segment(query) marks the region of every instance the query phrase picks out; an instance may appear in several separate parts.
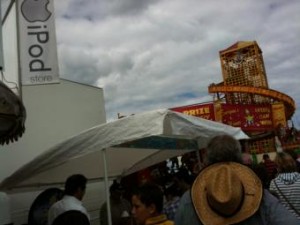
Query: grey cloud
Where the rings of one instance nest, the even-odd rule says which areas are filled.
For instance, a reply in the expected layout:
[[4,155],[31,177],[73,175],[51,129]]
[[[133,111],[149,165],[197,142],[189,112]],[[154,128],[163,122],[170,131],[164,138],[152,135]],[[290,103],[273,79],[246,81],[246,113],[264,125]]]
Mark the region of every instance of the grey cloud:
[[[197,103],[204,101],[212,100],[212,96],[207,93],[207,86],[212,83],[218,83],[222,81],[221,67],[219,60],[219,51],[228,47],[238,41],[248,41],[256,40],[262,49],[270,88],[286,93],[295,99],[298,105],[300,97],[299,89],[295,85],[300,83],[300,77],[296,76],[299,70],[299,52],[300,44],[298,40],[300,35],[299,12],[300,3],[294,0],[288,1],[271,0],[261,1],[242,1],[235,0],[203,1],[194,0],[128,1],[85,1],[67,0],[57,2],[57,34],[59,45],[59,50],[61,73],[69,78],[103,87],[105,95],[107,118],[116,118],[116,113],[120,112],[129,114],[142,111]],[[183,97],[186,93],[191,93],[189,97]],[[299,111],[294,115],[299,117]]]
[[61,46],[59,49],[60,67],[61,73],[67,78],[71,78],[77,81],[81,80],[85,83],[95,85],[99,77],[107,77],[114,73],[122,73],[122,75],[126,75],[127,71],[131,69],[132,65],[132,60],[129,55],[125,52],[115,52],[107,53],[91,49],[84,49],[67,46]]
[[123,0],[125,1],[115,0],[72,0],[74,1],[69,1],[68,5],[64,6],[68,8],[66,11],[60,12],[62,17],[69,20],[81,18],[91,21],[97,20],[101,20],[113,17],[114,16],[118,17],[129,16],[135,16],[140,14],[149,7],[149,5],[155,4],[159,0]]

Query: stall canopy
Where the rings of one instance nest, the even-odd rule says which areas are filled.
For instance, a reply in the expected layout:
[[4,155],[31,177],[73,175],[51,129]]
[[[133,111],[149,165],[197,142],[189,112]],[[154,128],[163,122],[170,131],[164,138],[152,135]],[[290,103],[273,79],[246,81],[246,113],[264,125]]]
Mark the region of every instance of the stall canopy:
[[172,157],[184,154],[189,151],[194,151],[205,147],[209,139],[220,134],[228,134],[233,136],[238,139],[246,139],[248,138],[240,129],[219,123],[199,118],[186,115],[168,110],[157,110],[133,115],[115,121],[93,127],[56,145],[23,166],[10,176],[3,180],[0,186],[0,190],[10,192],[26,189],[37,189],[49,185],[62,184],[69,175],[76,173],[82,173],[90,180],[94,180],[111,177],[115,177],[132,173]]

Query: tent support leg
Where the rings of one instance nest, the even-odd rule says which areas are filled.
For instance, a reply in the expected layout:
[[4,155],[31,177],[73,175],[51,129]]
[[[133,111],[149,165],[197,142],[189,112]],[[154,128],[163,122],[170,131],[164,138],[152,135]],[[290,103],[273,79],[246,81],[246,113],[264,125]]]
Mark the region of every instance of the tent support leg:
[[107,209],[108,223],[110,225],[112,225],[111,213],[110,200],[109,196],[110,196],[109,192],[108,181],[108,173],[107,168],[106,153],[106,149],[104,149],[102,150],[103,156],[104,173],[105,188],[106,202]]

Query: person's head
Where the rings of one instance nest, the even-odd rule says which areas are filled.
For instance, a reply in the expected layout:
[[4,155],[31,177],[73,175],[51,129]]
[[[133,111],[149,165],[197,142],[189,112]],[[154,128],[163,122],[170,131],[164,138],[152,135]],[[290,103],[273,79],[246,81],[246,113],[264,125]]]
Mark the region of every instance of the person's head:
[[262,183],[264,189],[269,189],[270,180],[266,167],[262,164],[254,164],[253,166],[252,164],[252,169],[255,173],[260,179]]
[[114,180],[112,185],[110,187],[109,192],[110,190],[110,195],[111,199],[116,200],[120,200],[124,192],[124,188],[123,187],[118,181]]
[[250,168],[239,163],[233,162],[223,162],[219,163],[215,163],[203,169],[199,174],[192,185],[191,194],[193,204],[199,218],[203,224],[238,224],[253,215],[259,208],[263,194],[263,188],[260,180]]
[[80,174],[74,174],[67,178],[66,182],[65,183],[65,191],[64,191],[66,195],[70,195],[75,197],[80,200],[82,200],[83,196],[84,196],[86,187],[87,179],[84,175]]
[[209,165],[214,163],[223,162],[233,162],[242,163],[242,155],[241,146],[238,140],[229,135],[220,135],[212,138],[209,142],[206,149],[207,151],[207,164]]
[[198,163],[197,157],[195,152],[191,152],[184,154],[181,158],[181,162],[184,167],[191,172],[194,172],[195,165]]
[[169,201],[173,200],[173,198],[180,195],[179,192],[177,185],[175,185],[174,183],[172,184],[164,190],[164,194],[166,198],[167,201]]
[[242,153],[242,160],[244,165],[248,166],[252,166],[253,164],[253,162],[251,154],[247,153]]
[[296,151],[290,151],[289,153],[294,160],[297,160],[298,157]]
[[263,160],[269,160],[270,158],[268,154],[266,153],[264,154],[263,155]]
[[186,168],[182,167],[180,167],[178,171],[173,175],[173,179],[175,183],[182,192],[184,192],[188,189],[189,189],[194,180],[194,176],[190,174],[188,170]]
[[280,152],[279,154],[278,152],[275,158],[275,162],[277,165],[279,173],[285,173],[296,172],[297,170],[296,162],[295,161],[290,154],[289,154],[285,152]]
[[132,214],[138,225],[144,225],[147,219],[161,214],[163,209],[163,191],[158,185],[150,183],[146,183],[141,186],[133,191],[132,196]]

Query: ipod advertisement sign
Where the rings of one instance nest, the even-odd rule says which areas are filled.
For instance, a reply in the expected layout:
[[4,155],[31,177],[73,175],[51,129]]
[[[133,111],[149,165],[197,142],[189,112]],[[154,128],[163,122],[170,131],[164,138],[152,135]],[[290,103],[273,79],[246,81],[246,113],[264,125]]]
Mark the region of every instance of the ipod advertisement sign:
[[31,85],[55,83],[59,82],[58,70],[57,51],[54,15],[54,0],[18,0],[18,31],[20,71],[22,81],[22,85]]
[[[4,70],[4,66],[3,55],[3,49],[2,34],[2,23],[0,23],[0,69],[3,70]],[[2,18],[1,11],[2,11],[1,6],[1,0],[0,3],[0,18]]]

